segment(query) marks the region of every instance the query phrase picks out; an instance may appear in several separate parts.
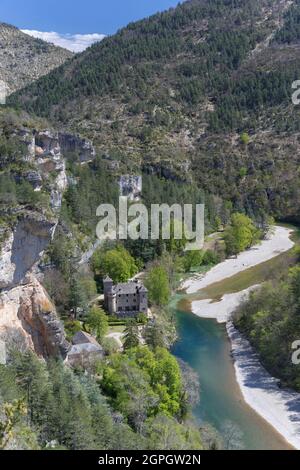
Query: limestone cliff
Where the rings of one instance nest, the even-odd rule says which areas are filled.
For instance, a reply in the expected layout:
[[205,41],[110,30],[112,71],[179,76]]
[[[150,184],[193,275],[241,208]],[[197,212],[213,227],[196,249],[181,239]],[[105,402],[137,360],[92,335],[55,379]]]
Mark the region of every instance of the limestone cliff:
[[[66,162],[68,158],[81,164],[93,160],[95,156],[95,150],[92,142],[79,136],[61,132],[54,129],[43,120],[35,119],[22,114],[22,118],[12,110],[0,113],[0,136],[5,144],[0,154],[0,168],[5,175],[13,180],[17,187],[25,182],[30,184],[35,192],[41,192],[40,204],[34,204],[34,198],[23,201],[15,196],[10,198],[5,194],[0,203],[0,276],[0,359],[6,356],[4,351],[15,345],[18,349],[28,348],[45,357],[56,355],[65,356],[68,348],[62,324],[60,322],[55,308],[41,284],[43,277],[41,266],[41,260],[54,235],[58,222],[63,195],[69,183],[66,172]],[[9,154],[7,142],[11,143],[17,149],[14,154]],[[1,26],[0,28],[0,47],[1,45]],[[70,183],[76,184],[76,179]]]
[[142,190],[142,176],[140,175],[122,175],[119,179],[120,196],[127,196],[129,200],[133,201],[138,200],[141,198]]
[[0,340],[5,346],[6,351],[15,346],[18,350],[32,349],[39,355],[46,357],[51,356],[60,356],[65,357],[68,349],[68,344],[65,339],[63,327],[58,318],[55,308],[44,289],[36,277],[39,272],[38,265],[42,255],[52,238],[57,223],[33,212],[28,211],[21,214],[13,230],[7,234],[0,251]]
[[[30,348],[43,357],[60,355],[64,357],[68,349],[63,327],[59,320],[55,308],[41,284],[43,274],[40,269],[40,262],[45,251],[53,238],[58,221],[63,194],[68,184],[66,170],[65,155],[72,151],[78,153],[81,162],[94,158],[95,152],[91,142],[84,140],[77,136],[64,135],[52,129],[36,129],[25,125],[21,127],[13,126],[11,134],[16,141],[22,144],[22,154],[21,159],[27,165],[19,165],[20,171],[12,174],[18,184],[18,179],[28,181],[35,191],[42,191],[50,196],[50,205],[46,208],[37,208],[20,204],[2,204],[0,214],[4,216],[5,224],[0,227],[0,336],[1,348],[7,351],[14,346],[20,349]],[[2,166],[6,167],[3,155]]]
[[43,187],[47,187],[50,192],[51,204],[52,210],[59,210],[61,206],[62,196],[68,184],[67,180],[65,160],[61,150],[58,132],[47,129],[41,131],[26,129],[17,130],[16,135],[25,145],[27,151],[24,157],[26,161],[33,165],[37,169],[24,173],[22,176],[33,186],[36,191],[40,191]]
[[20,350],[32,349],[39,355],[44,357],[55,356],[60,356],[65,357],[70,346],[65,339],[64,329],[58,319],[55,308],[41,284],[32,275],[26,285],[21,285],[0,294],[0,341],[4,342],[7,350],[14,347]]
[[40,130],[34,130],[23,128],[15,131],[15,135],[25,146],[27,150],[23,158],[37,169],[26,172],[22,175],[34,188],[37,192],[46,187],[50,189],[51,206],[54,211],[59,211],[62,200],[62,196],[68,184],[65,159],[71,155],[73,161],[77,156],[78,162],[83,163],[93,160],[95,157],[95,150],[92,142],[77,135],[62,133],[50,129]]
[[10,289],[22,283],[26,283],[26,277],[39,261],[41,256],[51,240],[56,226],[56,221],[47,219],[40,214],[28,211],[22,213],[13,230],[9,232],[0,250],[0,289]]

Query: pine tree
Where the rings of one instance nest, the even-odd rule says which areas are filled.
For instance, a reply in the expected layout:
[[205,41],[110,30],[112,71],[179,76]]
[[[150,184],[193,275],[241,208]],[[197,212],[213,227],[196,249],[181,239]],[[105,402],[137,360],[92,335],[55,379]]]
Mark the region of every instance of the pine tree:
[[135,347],[139,345],[140,341],[139,336],[139,331],[138,326],[136,320],[132,319],[127,321],[126,328],[124,334],[124,349],[130,349]]

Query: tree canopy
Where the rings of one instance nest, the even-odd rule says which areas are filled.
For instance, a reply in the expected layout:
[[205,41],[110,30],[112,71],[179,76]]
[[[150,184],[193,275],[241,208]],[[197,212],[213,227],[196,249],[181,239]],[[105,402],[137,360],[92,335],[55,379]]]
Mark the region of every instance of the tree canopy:
[[232,214],[230,226],[225,230],[224,238],[226,246],[226,250],[229,255],[235,255],[242,251],[250,247],[258,241],[260,236],[260,232],[249,217],[243,214],[239,213]]
[[168,275],[165,269],[161,266],[153,266],[149,271],[146,278],[145,283],[148,290],[150,302],[156,305],[162,306],[167,304],[169,300],[170,295],[170,291],[169,280]]
[[125,248],[121,245],[117,245],[117,247],[106,251],[101,249],[95,252],[93,256],[92,263],[93,268],[95,272],[103,277],[108,275],[112,278],[114,282],[125,282],[136,274],[138,270],[137,266],[134,259]]

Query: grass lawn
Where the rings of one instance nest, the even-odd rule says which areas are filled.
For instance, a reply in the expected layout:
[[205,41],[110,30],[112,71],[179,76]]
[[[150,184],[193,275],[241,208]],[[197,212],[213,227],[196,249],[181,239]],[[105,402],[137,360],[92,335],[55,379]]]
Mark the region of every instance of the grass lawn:
[[117,325],[113,326],[109,326],[109,333],[123,333],[125,329],[125,325]]

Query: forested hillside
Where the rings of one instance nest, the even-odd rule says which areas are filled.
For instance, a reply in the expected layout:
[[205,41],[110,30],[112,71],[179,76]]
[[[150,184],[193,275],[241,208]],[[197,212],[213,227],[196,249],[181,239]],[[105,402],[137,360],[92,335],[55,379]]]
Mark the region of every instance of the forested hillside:
[[[152,449],[183,449],[190,450],[202,448],[200,433],[196,426],[185,415],[185,389],[176,360],[165,350],[157,350],[155,354],[146,348],[138,348],[125,355],[115,357],[112,365],[104,367],[104,378],[98,381],[90,375],[73,371],[61,362],[51,361],[47,363],[41,361],[32,353],[22,354],[16,353],[7,367],[0,366],[0,418],[0,449],[12,449],[37,450],[41,449],[72,450],[111,449],[115,450]],[[111,399],[107,398],[107,393],[111,394]],[[97,376],[102,372],[99,368]]]
[[291,104],[292,82],[300,77],[299,46],[299,23],[300,1],[288,2],[280,0],[193,0],[184,2],[176,8],[130,25],[79,55],[66,64],[12,97],[11,102],[77,131],[93,139],[99,150],[119,162],[121,169],[128,171],[144,170],[168,177],[186,180],[193,179],[199,187],[232,202],[237,210],[246,209],[251,216],[271,211],[276,217],[299,218],[299,162],[298,139],[300,126],[298,108]]

